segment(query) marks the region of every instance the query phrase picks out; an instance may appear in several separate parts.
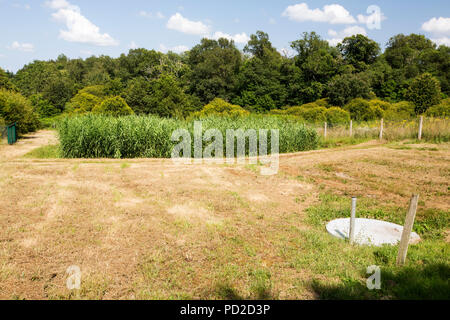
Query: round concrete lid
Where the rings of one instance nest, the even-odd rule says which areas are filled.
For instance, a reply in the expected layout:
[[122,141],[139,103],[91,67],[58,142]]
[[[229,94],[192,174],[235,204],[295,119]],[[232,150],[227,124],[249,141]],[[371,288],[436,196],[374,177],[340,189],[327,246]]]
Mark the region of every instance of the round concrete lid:
[[[368,245],[381,246],[384,244],[395,245],[400,242],[403,230],[402,226],[396,224],[378,220],[357,218],[355,221],[355,243],[362,245]],[[344,239],[349,239],[350,218],[344,218],[331,221],[327,225],[327,230],[332,236]],[[413,244],[419,242],[420,238],[418,234],[414,232],[411,233],[410,243]]]

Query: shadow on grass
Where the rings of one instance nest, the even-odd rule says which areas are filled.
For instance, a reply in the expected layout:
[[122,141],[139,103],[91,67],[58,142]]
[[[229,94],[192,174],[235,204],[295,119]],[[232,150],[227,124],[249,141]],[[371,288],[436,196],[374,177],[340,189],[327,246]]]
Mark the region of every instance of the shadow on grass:
[[371,290],[367,289],[366,284],[354,279],[347,279],[336,285],[330,285],[316,280],[311,282],[311,287],[320,299],[331,300],[355,300],[378,299],[409,300],[450,300],[450,286],[449,282],[450,276],[450,266],[447,264],[431,264],[425,267],[409,267],[390,269],[381,268],[381,290]]
[[219,297],[220,298],[226,300],[242,300],[244,299],[231,285],[227,284],[218,284],[216,288],[216,293]]

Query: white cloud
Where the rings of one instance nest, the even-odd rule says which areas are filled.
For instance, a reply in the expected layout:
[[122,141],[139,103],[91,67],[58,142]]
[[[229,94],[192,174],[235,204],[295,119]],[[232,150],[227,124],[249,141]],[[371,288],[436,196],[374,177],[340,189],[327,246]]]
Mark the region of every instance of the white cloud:
[[52,9],[56,10],[56,12],[52,14],[52,17],[66,25],[67,30],[60,30],[59,37],[67,41],[71,42],[84,43],[99,46],[115,46],[120,43],[114,39],[107,33],[100,33],[100,29],[85,17],[82,15],[79,7],[71,4],[65,0],[53,0],[46,2],[46,5]]
[[337,4],[325,5],[322,10],[318,8],[316,9],[310,9],[306,3],[302,3],[294,5],[288,6],[282,14],[282,16],[285,16],[292,20],[300,22],[310,21],[317,22],[324,22],[332,24],[351,24],[356,23],[356,19],[342,6]]
[[235,43],[242,44],[246,44],[250,39],[250,38],[245,32],[238,34],[232,35],[218,31],[213,34],[212,39],[219,40],[217,39],[224,38],[229,40],[233,40]]
[[130,49],[137,49],[138,47],[138,46],[135,41],[131,41],[130,45],[129,46]]
[[434,17],[429,20],[422,25],[422,30],[430,33],[434,36],[431,40],[439,46],[442,45],[450,46],[450,18],[439,17],[439,18]]
[[139,12],[139,16],[148,18],[152,18],[153,16],[151,12],[148,12],[144,10],[143,10]]
[[163,44],[160,44],[159,49],[161,52],[166,53],[169,51],[171,51],[177,53],[182,53],[189,50],[189,47],[182,45],[180,45],[172,47],[168,47]]
[[174,15],[172,15],[167,23],[167,28],[173,30],[192,35],[207,35],[211,28],[200,21],[192,21],[188,19],[183,17],[179,12]]
[[375,12],[370,15],[363,15],[361,14],[357,15],[357,19],[360,24],[370,24],[374,22],[378,19],[378,14],[380,14],[380,17],[379,15],[380,22],[386,20],[387,18],[384,14],[383,12],[379,13]]
[[435,34],[446,35],[450,35],[450,18],[445,18],[441,17],[437,18],[435,17],[422,24],[422,30]]
[[67,8],[74,9],[72,10],[80,9],[76,6],[72,5],[68,2],[65,0],[50,0],[45,2],[46,6],[52,9],[57,10]]
[[331,46],[335,46],[339,43],[343,41],[344,38],[359,34],[366,35],[367,35],[365,28],[358,26],[350,26],[339,32],[332,29],[328,30],[328,35],[333,38],[327,40]]
[[270,18],[269,21],[269,23],[273,25],[276,24],[276,20],[274,18]]
[[152,14],[151,12],[148,12],[144,10],[143,10],[139,12],[139,16],[147,18],[154,18],[154,17],[158,19],[164,19],[165,17],[162,13],[158,11],[156,14]]
[[339,32],[336,31],[331,29],[327,33],[331,36],[337,36],[346,37],[358,34],[367,35],[365,28],[358,26],[350,26]]
[[283,48],[277,51],[283,56],[287,58],[291,58],[295,56],[296,54],[296,52],[291,48]]
[[327,39],[328,43],[329,41],[330,46],[336,46],[340,43],[341,43],[343,39],[341,38],[334,38],[330,39]]
[[93,52],[88,50],[81,50],[80,53],[87,56],[92,56],[93,54]]
[[179,46],[172,47],[171,50],[172,51],[176,53],[182,53],[189,50],[189,47],[183,45],[179,45]]
[[24,5],[16,3],[15,4],[14,2],[13,7],[20,9],[30,10],[31,8],[32,7],[28,4],[24,4]]
[[439,46],[442,45],[449,46],[450,48],[450,38],[448,37],[441,37],[443,38],[434,39],[430,39]]
[[24,52],[33,52],[34,50],[34,45],[30,43],[21,43],[17,41],[15,41],[9,46],[6,47],[11,50],[16,50]]

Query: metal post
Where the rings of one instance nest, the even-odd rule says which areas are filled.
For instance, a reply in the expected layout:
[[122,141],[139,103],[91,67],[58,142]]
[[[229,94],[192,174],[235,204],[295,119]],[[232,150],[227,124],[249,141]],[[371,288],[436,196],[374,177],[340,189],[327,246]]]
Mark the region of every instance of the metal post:
[[352,205],[350,223],[349,236],[350,244],[353,244],[354,242],[355,225],[356,213],[356,209],[357,199],[356,197],[352,197]]
[[418,140],[421,140],[422,138],[423,122],[423,116],[420,117],[419,129]]
[[383,138],[384,123],[384,119],[381,119],[381,123],[380,134],[379,139],[382,140]]

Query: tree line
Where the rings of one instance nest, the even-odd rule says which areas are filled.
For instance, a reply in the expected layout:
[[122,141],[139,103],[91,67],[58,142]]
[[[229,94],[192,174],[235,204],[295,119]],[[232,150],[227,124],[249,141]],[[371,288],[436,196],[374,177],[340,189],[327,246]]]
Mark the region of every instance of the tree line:
[[[406,101],[413,102],[416,113],[422,113],[450,95],[450,48],[442,45],[438,47],[423,35],[412,34],[408,35],[399,34],[391,38],[383,53],[379,44],[364,35],[356,35],[346,38],[335,48],[314,32],[304,33],[301,38],[290,43],[294,56],[286,56],[277,51],[266,33],[257,30],[241,52],[232,40],[222,39],[216,40],[204,39],[189,51],[182,54],[170,52],[166,54],[153,50],[133,49],[117,58],[106,56],[93,56],[86,59],[70,59],[61,54],[56,60],[42,61],[33,61],[15,73],[0,71],[1,104],[5,105],[5,91],[23,96],[28,102],[26,109],[31,109],[42,119],[54,117],[62,113],[81,113],[104,109],[117,105],[138,114],[154,114],[164,117],[184,117],[201,110],[203,106],[218,98],[251,112],[272,113],[326,99],[327,106],[344,107],[356,98],[372,100],[376,99],[391,103]],[[0,108],[0,117],[10,120],[5,111]]]

